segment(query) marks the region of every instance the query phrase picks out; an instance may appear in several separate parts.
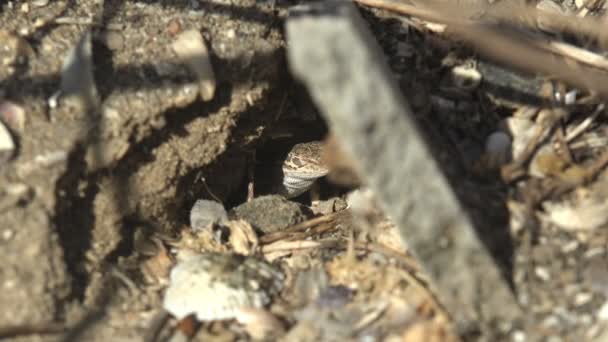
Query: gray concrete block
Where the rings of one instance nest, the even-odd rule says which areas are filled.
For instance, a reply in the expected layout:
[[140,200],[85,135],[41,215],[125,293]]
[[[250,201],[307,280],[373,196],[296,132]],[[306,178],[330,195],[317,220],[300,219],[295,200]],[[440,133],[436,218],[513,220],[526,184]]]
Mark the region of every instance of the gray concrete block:
[[422,264],[432,280],[440,299],[461,329],[482,323],[503,326],[520,317],[521,312],[511,291],[487,251],[478,238],[469,218],[463,210],[416,126],[410,108],[399,91],[379,47],[353,4],[348,1],[331,1],[294,9],[287,23],[288,54],[291,70],[307,87],[312,97],[347,152],[352,155],[368,184],[375,192],[383,207],[399,227],[403,238]]

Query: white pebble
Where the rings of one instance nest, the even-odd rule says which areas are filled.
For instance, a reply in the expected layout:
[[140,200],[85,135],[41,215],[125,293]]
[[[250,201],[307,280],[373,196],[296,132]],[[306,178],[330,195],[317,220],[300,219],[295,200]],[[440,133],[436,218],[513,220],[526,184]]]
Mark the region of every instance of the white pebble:
[[597,316],[598,319],[604,321],[608,320],[608,302],[607,300],[598,311]]
[[10,133],[8,129],[6,128],[2,122],[0,122],[0,167],[4,163],[11,159],[14,153],[15,148],[15,144],[13,138]]
[[564,97],[564,103],[567,105],[571,105],[575,104],[577,96],[577,90],[573,90],[571,91],[566,93]]

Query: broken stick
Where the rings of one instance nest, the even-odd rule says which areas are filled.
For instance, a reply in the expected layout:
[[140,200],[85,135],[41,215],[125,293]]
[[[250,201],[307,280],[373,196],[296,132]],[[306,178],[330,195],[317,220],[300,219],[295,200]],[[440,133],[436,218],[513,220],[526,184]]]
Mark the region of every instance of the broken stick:
[[507,283],[476,234],[469,218],[464,212],[418,130],[409,107],[401,95],[381,52],[354,5],[348,1],[330,1],[297,8],[287,22],[288,56],[292,71],[306,86],[334,133],[341,141],[347,153],[351,153],[367,183],[375,192],[383,207],[400,229],[401,235],[428,273],[440,299],[462,332],[480,324],[508,328],[511,322],[521,317],[521,311]]

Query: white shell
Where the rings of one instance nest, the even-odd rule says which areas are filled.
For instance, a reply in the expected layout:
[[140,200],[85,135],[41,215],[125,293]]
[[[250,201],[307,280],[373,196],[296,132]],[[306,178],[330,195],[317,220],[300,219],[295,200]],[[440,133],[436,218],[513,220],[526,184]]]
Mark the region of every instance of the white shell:
[[269,303],[272,295],[276,294],[282,287],[283,281],[283,275],[268,263],[258,259],[234,255],[215,253],[207,253],[200,255],[194,256],[180,262],[172,269],[170,276],[170,284],[166,291],[163,303],[164,308],[178,319],[194,314],[199,321],[234,319],[242,308],[261,308]]

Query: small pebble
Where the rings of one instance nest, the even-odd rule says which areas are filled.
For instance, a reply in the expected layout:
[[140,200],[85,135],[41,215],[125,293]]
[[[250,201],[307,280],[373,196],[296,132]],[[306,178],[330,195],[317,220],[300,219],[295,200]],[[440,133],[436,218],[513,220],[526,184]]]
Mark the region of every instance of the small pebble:
[[582,292],[575,295],[574,302],[576,306],[582,306],[590,302],[593,298],[593,294],[585,292]]
[[169,35],[174,36],[181,32],[182,28],[181,24],[180,24],[179,20],[175,19],[173,19],[168,23],[167,27],[167,31]]
[[227,214],[223,204],[209,200],[197,200],[191,210],[190,215],[190,224],[192,229],[196,231],[199,230],[210,229],[215,224],[221,224],[227,222]]
[[43,7],[48,5],[49,1],[50,0],[32,0],[31,2],[32,6],[37,7]]
[[608,301],[606,301],[597,312],[597,317],[599,320],[606,321],[608,320]]
[[0,167],[7,162],[13,157],[15,149],[15,143],[9,131],[5,125],[0,121]]
[[14,235],[14,231],[9,229],[5,229],[2,233],[2,239],[5,241],[11,240]]
[[546,268],[542,267],[536,267],[534,270],[536,276],[540,279],[544,281],[547,281],[551,279],[550,273],[549,272]]
[[523,331],[519,330],[517,330],[512,333],[512,340],[515,342],[525,342],[526,340],[526,335]]
[[568,92],[567,92],[564,97],[564,103],[567,105],[573,105],[576,103],[577,95],[577,90],[573,90]]
[[18,105],[15,103],[8,101],[2,101],[0,104],[0,121],[4,122],[8,126],[13,129],[17,131],[23,131],[25,124],[25,111],[22,106]]
[[507,163],[511,160],[511,139],[509,135],[501,131],[496,131],[488,136],[486,140],[486,153],[493,163],[497,165],[503,165]]
[[124,38],[122,34],[118,32],[111,30],[113,31],[107,31],[103,34],[102,39],[103,42],[109,50],[114,51],[121,51],[124,47]]
[[345,305],[350,301],[354,294],[353,290],[347,287],[342,285],[336,286],[330,286],[324,289],[319,295],[316,301],[320,306],[331,309],[336,309]]

